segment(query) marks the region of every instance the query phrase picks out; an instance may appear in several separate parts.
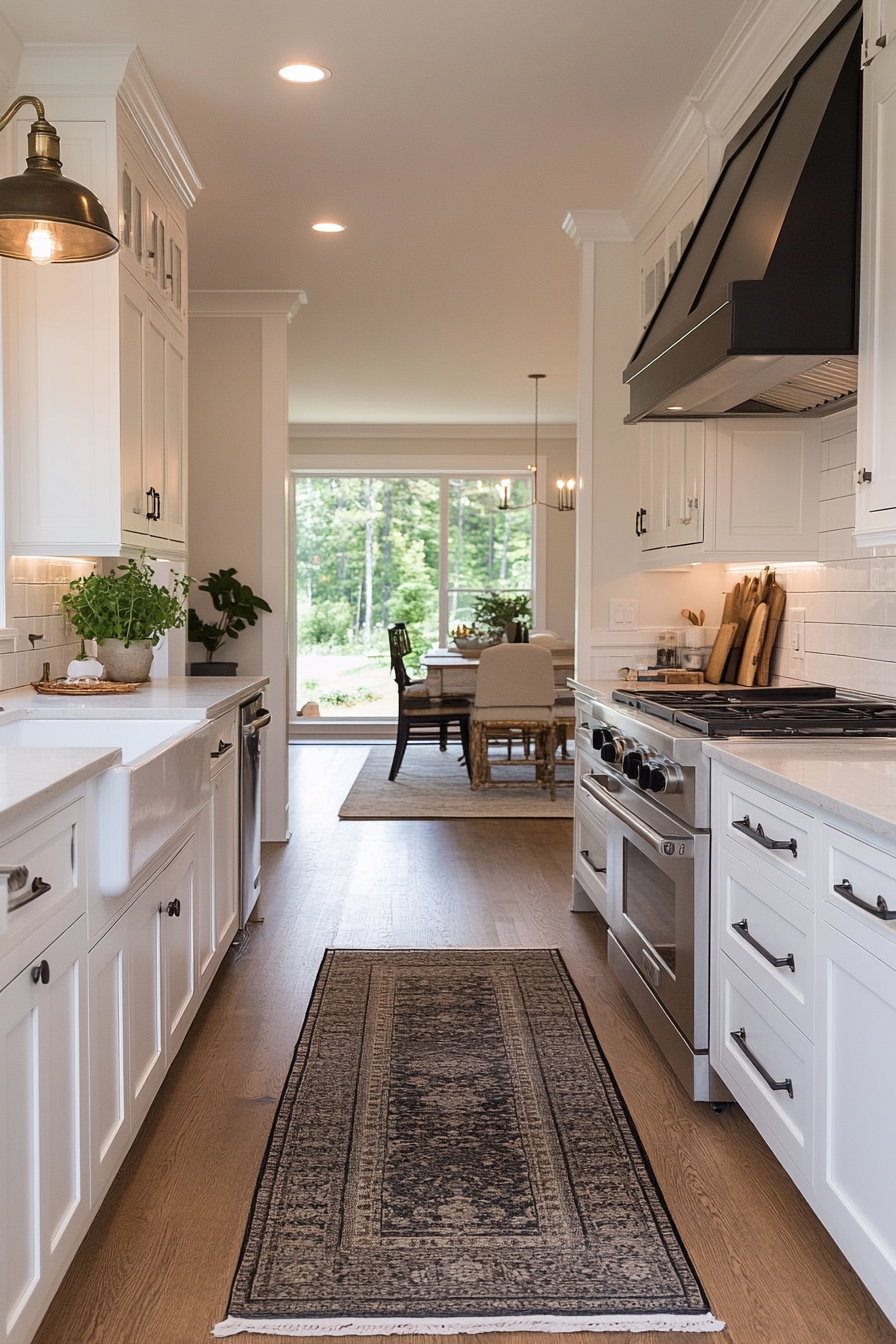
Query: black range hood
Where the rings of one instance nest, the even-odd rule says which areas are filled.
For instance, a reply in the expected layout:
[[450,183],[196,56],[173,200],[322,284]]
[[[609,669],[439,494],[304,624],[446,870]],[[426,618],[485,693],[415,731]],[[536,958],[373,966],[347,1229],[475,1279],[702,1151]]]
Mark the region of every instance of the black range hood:
[[630,388],[630,413],[625,422],[720,416],[826,412],[853,403],[857,386],[857,332],[861,114],[861,3],[844,0],[805,46],[727,148],[720,176],[671,281],[623,377]]

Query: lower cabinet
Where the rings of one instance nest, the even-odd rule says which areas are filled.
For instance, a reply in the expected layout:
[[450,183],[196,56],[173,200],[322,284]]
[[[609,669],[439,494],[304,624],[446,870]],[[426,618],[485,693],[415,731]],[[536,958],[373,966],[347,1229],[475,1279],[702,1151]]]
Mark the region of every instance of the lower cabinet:
[[88,1218],[86,979],[87,947],[86,916],[82,915],[0,992],[0,1034],[5,1095],[0,1110],[0,1259],[3,1342],[21,1344],[30,1339],[80,1240]]
[[238,928],[238,842],[238,782],[236,760],[231,749],[224,763],[212,777],[206,841],[209,850],[211,882],[201,888],[197,916],[198,963],[201,994],[211,981]]
[[204,813],[191,834],[89,954],[91,1083],[91,1204],[96,1204],[105,1192],[185,1036],[199,1003],[194,912],[200,885],[209,885],[207,869],[200,860]]
[[[711,1062],[885,1312],[896,1324],[896,1172],[888,1155],[896,1114],[896,921],[888,917],[896,907],[896,845],[801,801],[797,812],[785,790],[742,777],[713,760],[712,997]],[[726,834],[733,796],[740,804],[748,790],[751,820],[767,816],[780,834],[795,838],[797,878],[774,862],[781,854],[732,845]]]

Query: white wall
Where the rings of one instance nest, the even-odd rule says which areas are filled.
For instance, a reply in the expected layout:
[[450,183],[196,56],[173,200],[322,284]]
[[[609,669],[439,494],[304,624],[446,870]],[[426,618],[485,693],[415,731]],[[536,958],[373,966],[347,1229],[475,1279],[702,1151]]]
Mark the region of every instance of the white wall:
[[[288,838],[287,738],[289,713],[287,689],[286,500],[287,468],[287,321],[300,302],[296,293],[233,291],[192,292],[190,297],[189,482],[188,571],[198,580],[213,570],[235,567],[239,578],[273,608],[217,656],[238,660],[240,675],[264,674],[271,679],[264,698],[274,718],[264,743],[262,839],[276,841]],[[195,592],[193,604],[207,619],[213,615],[210,599]],[[191,656],[202,657],[202,649],[191,644]]]
[[[290,434],[290,468],[297,470],[309,465],[319,467],[331,461],[335,470],[342,466],[361,471],[365,462],[380,469],[410,470],[469,462],[456,469],[475,475],[478,465],[507,457],[524,466],[533,460],[532,430],[502,426],[478,427],[421,427],[410,437],[406,425],[399,434],[377,426],[356,427],[353,435],[347,426],[338,436],[315,437],[312,426],[292,426]],[[575,515],[545,509],[546,546],[545,625],[571,641],[574,629]],[[576,468],[575,430],[568,426],[547,426],[539,435],[539,455],[547,458],[547,470],[538,482],[540,498],[556,503],[556,479],[574,477]]]

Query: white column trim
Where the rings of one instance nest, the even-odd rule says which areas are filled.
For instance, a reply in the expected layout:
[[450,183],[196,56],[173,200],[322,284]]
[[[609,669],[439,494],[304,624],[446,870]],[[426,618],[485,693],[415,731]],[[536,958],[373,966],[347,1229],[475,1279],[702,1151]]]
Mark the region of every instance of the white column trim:
[[593,555],[592,538],[593,516],[593,464],[595,309],[595,242],[583,241],[581,248],[579,335],[579,427],[577,453],[576,555],[575,578],[576,603],[575,618],[575,659],[576,675],[590,675],[592,630],[591,598]]
[[[534,510],[533,545],[533,585],[534,589],[533,614],[533,622],[536,629],[546,629],[546,601],[548,574],[547,553],[548,549],[547,540],[548,512],[546,507],[536,504]],[[536,461],[537,472],[543,499],[548,500],[550,492],[547,471],[547,454],[538,453]]]
[[286,638],[289,625],[287,605],[287,508],[288,480],[287,475],[288,375],[286,326],[283,315],[261,317],[262,380],[261,385],[261,489],[262,511],[261,590],[273,613],[261,615],[262,669],[270,679],[265,701],[274,718],[265,734],[263,753],[262,808],[262,838],[267,841],[284,841],[289,838],[288,747],[288,729],[291,716]]

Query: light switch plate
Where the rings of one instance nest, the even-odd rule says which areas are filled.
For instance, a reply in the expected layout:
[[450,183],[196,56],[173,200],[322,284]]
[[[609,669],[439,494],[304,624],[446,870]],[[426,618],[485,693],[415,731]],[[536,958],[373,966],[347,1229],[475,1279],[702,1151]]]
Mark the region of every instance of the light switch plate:
[[639,617],[639,604],[637,600],[627,599],[609,599],[609,629],[613,630],[628,629],[637,629]]
[[805,623],[806,609],[801,607],[791,608],[789,613],[791,652],[793,658],[797,660],[803,660],[805,655]]

